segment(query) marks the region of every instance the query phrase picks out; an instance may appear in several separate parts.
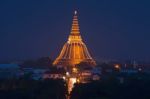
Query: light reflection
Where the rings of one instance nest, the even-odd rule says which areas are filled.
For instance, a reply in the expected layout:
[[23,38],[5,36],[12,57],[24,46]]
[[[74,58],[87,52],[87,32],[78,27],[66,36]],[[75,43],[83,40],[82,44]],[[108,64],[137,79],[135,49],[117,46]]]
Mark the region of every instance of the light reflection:
[[69,95],[72,90],[74,86],[74,85],[77,81],[77,79],[75,78],[69,78],[68,83],[68,89]]

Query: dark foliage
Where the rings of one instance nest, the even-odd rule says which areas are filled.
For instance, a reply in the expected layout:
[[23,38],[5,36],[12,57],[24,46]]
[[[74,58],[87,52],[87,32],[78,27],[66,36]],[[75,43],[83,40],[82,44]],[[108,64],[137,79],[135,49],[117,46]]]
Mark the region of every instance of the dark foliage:
[[35,68],[48,68],[52,66],[52,60],[48,57],[44,57],[40,58],[36,60],[30,60],[24,61],[21,65],[21,67],[32,68],[30,67]]
[[65,95],[67,91],[66,87],[65,86],[65,82],[61,80],[45,80],[41,81],[29,80],[25,79],[27,80],[22,79],[18,80],[14,80],[14,79],[12,80],[1,80],[0,83],[0,99],[65,99]]
[[73,90],[71,95],[71,99],[150,99],[150,93],[149,95],[150,89],[150,80],[148,79],[143,79],[131,78],[127,78],[125,82],[122,84],[116,79],[114,78],[110,78],[112,79],[106,80],[95,82],[90,83],[86,84],[76,84],[74,90]]

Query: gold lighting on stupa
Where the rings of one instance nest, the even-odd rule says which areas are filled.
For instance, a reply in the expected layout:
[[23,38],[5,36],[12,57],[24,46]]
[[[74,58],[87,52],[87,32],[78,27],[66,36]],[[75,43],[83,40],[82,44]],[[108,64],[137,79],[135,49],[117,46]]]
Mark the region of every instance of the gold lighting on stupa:
[[69,36],[68,40],[64,45],[60,53],[60,54],[53,63],[53,65],[62,66],[76,66],[74,65],[81,63],[79,62],[84,62],[92,66],[95,66],[96,64],[96,63],[93,59],[89,53],[89,52],[85,44],[82,40],[80,33],[79,26],[78,22],[77,11],[75,11],[73,19],[72,27],[71,32]]

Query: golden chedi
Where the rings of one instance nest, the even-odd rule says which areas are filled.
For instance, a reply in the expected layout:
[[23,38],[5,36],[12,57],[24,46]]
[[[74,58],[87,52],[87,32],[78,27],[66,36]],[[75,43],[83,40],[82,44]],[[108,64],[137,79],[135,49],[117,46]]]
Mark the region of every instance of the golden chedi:
[[92,66],[95,66],[96,64],[96,62],[94,61],[89,53],[87,48],[84,42],[83,42],[80,34],[78,20],[77,16],[77,12],[76,10],[73,18],[73,22],[71,32],[69,36],[68,40],[64,45],[62,49],[60,54],[53,63],[53,65],[62,66],[76,66],[74,65],[81,63],[79,62],[84,62]]

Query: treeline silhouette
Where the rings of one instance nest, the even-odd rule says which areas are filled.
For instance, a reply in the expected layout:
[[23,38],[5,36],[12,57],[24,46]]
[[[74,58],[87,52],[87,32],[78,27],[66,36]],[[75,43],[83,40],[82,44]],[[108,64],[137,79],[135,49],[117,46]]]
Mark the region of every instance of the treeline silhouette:
[[71,94],[71,99],[150,99],[150,93],[149,95],[150,89],[150,81],[149,77],[144,78],[136,77],[131,77],[125,78],[124,82],[122,84],[117,78],[113,77],[108,78],[110,79],[105,80],[97,81],[86,84],[76,84]]
[[[75,86],[73,90],[70,95],[70,99],[150,99],[150,93],[149,95],[150,89],[150,80],[149,75],[145,76],[144,75],[140,76],[140,75],[137,76],[138,75],[134,76],[124,77],[124,81],[123,82],[118,79],[117,77],[113,76],[111,76],[108,78],[101,79],[100,81],[93,81],[90,83],[83,84],[81,83],[75,84]],[[23,77],[25,78],[15,79],[0,80],[0,99],[66,99],[67,91],[67,84],[62,80],[54,80],[50,79],[44,80],[33,80],[27,77]]]
[[67,92],[66,85],[64,81],[62,80],[45,80],[39,81],[28,79],[18,79],[20,80],[14,79],[10,79],[12,80],[0,80],[0,99],[66,99],[66,96],[65,96]]
[[54,62],[48,57],[41,57],[41,58],[34,60],[27,60],[25,61],[21,64],[20,65],[21,67],[26,68],[48,68],[52,66],[52,62]]

